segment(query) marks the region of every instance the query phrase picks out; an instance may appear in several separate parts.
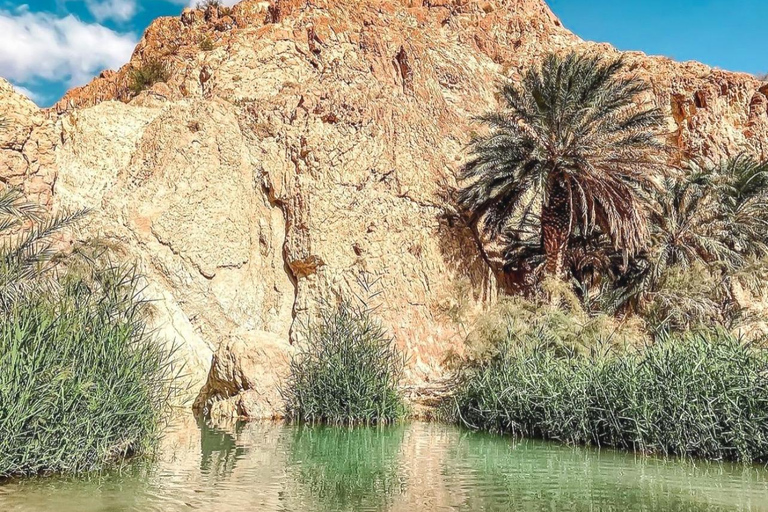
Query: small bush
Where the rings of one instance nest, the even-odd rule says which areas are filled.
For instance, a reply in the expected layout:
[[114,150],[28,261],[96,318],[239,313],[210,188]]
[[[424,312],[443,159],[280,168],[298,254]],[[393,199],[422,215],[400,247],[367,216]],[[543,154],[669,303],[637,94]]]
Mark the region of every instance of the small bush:
[[768,453],[768,355],[764,350],[744,343],[724,331],[702,331],[663,339],[642,348],[594,350],[586,354],[553,351],[548,346],[514,339],[507,339],[493,357],[482,363],[464,366],[461,373],[453,400],[455,419],[473,428],[560,441],[565,443],[607,446],[652,453],[747,461],[767,460]]
[[304,329],[305,339],[291,363],[291,372],[287,383],[282,392],[286,402],[286,410],[288,419],[311,423],[320,422],[334,424],[383,424],[397,421],[405,415],[405,406],[398,389],[405,364],[405,358],[366,306],[344,301],[337,306],[326,305],[320,313],[318,320]]
[[146,304],[138,298],[137,275],[130,269],[107,267],[87,277],[70,275],[62,278],[56,293],[33,293],[15,301],[0,319],[0,477],[58,473],[77,473],[101,469],[130,456],[148,453],[153,447],[173,393],[173,351],[161,347],[146,329],[144,322]]
[[741,310],[729,299],[723,278],[717,271],[701,263],[696,263],[687,268],[673,266],[664,272],[656,289],[648,293],[638,312],[646,323],[647,328],[654,333],[677,333],[704,328],[715,325],[728,329],[738,327],[745,319]]
[[479,319],[466,339],[466,350],[462,357],[454,359],[453,363],[462,366],[468,364],[481,363],[493,358],[513,340],[519,343],[538,344],[558,353],[587,353],[597,347],[635,345],[646,343],[647,338],[640,328],[631,321],[620,322],[608,315],[588,315],[576,306],[570,312],[547,303],[530,301],[519,297],[511,297],[503,300]]
[[130,74],[130,79],[129,88],[134,95],[138,94],[150,87],[154,84],[160,82],[166,82],[169,77],[169,72],[165,63],[158,59],[153,58],[142,63],[140,67],[133,69]]
[[199,48],[203,51],[212,51],[214,48],[214,44],[210,37],[206,36],[200,40],[199,44]]
[[227,16],[231,14],[232,10],[231,8],[226,6],[219,0],[204,0],[197,3],[196,8],[200,10],[206,10],[209,8],[214,8],[218,10],[219,15],[223,16]]

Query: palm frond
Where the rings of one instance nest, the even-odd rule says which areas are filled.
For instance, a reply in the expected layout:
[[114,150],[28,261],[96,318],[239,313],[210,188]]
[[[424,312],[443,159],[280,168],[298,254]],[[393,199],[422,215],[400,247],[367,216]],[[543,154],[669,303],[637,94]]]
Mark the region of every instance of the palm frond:
[[72,212],[65,212],[46,218],[42,207],[26,200],[21,192],[11,188],[0,193],[0,307],[4,310],[11,304],[23,297],[32,290],[54,285],[44,279],[55,266],[51,259],[58,253],[53,243],[55,236],[63,230],[78,222],[88,214],[88,210],[80,210]]
[[[3,225],[0,225],[0,235],[19,223],[27,220],[38,221],[42,219],[45,213],[45,209],[38,204],[27,201],[21,190],[15,188],[11,188],[0,192],[0,221]],[[1,226],[5,226],[4,230]]]

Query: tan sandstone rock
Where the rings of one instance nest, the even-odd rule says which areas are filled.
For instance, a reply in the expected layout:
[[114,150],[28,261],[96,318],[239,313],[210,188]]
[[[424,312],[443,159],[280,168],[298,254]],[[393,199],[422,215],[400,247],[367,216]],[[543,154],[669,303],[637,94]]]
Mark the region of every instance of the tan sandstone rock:
[[279,387],[288,373],[291,349],[286,339],[269,332],[248,332],[241,334],[236,334],[223,341],[214,355],[207,381],[194,404],[195,409],[216,418],[276,418],[282,416],[283,404]]
[[55,135],[54,124],[33,102],[24,96],[15,92],[11,84],[0,78],[0,183],[13,187],[20,187],[30,197],[47,206],[51,205],[53,184],[56,178],[55,156],[54,149],[57,143]]
[[[472,132],[481,128],[472,117],[496,106],[496,85],[505,78],[516,79],[544,53],[579,48],[591,52],[616,52],[607,45],[584,42],[565,29],[541,0],[272,0],[244,0],[229,12],[187,10],[178,18],[160,18],[150,26],[126,67],[101,74],[90,85],[70,91],[54,108],[43,112],[4,85],[0,88],[0,111],[14,127],[0,138],[0,182],[23,183],[33,195],[54,206],[87,206],[96,209],[82,236],[99,236],[120,244],[141,266],[166,311],[158,319],[166,335],[181,342],[193,392],[203,389],[197,404],[221,415],[274,416],[281,408],[272,384],[278,381],[291,343],[300,342],[296,325],[311,318],[321,299],[361,292],[360,280],[378,282],[381,319],[409,355],[408,383],[421,383],[441,377],[443,360],[450,349],[460,350],[466,323],[498,294],[493,247],[480,251],[472,233],[459,222],[446,199],[454,186]],[[746,150],[768,159],[768,100],[765,86],[751,75],[723,72],[700,64],[626,53],[631,69],[652,81],[656,101],[669,115],[669,135],[682,151],[716,158]],[[130,88],[131,68],[156,57],[169,64],[170,78],[133,97]]]

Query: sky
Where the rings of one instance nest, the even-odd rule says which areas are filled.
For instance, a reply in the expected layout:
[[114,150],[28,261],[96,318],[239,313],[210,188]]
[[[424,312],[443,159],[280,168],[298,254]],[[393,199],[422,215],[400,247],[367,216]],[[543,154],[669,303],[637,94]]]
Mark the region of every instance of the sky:
[[639,50],[649,54],[668,56],[676,60],[696,60],[715,67],[758,74],[768,73],[768,53],[766,49],[766,35],[768,31],[768,0],[548,0],[549,5],[566,27],[584,39],[610,43],[622,50]]
[[[186,5],[196,4],[198,0],[28,0],[24,2],[0,0],[0,75],[41,106],[50,106],[70,88],[84,84],[104,69],[116,69],[127,62],[144,29],[158,16],[178,15]],[[584,39],[608,42],[623,50],[640,50],[650,54],[666,55],[679,60],[697,60],[716,67],[759,74],[768,73],[768,58],[764,38],[768,17],[768,0],[549,0],[549,5],[567,27]],[[238,0],[223,0],[226,5],[233,5]]]

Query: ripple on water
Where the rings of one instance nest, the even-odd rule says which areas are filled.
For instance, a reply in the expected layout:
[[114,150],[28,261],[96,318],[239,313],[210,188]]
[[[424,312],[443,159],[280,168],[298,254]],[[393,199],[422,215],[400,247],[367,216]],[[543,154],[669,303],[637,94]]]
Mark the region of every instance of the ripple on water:
[[650,458],[608,450],[595,450],[467,432],[450,426],[419,423],[385,429],[344,429],[288,426],[274,423],[224,425],[214,426],[183,419],[169,429],[159,461],[129,465],[118,472],[82,478],[52,478],[24,480],[0,486],[0,511],[19,512],[57,511],[66,512],[170,512],[195,510],[238,511],[379,511],[408,512],[450,510],[482,511],[716,511],[723,510],[768,511],[768,471],[762,467]]

